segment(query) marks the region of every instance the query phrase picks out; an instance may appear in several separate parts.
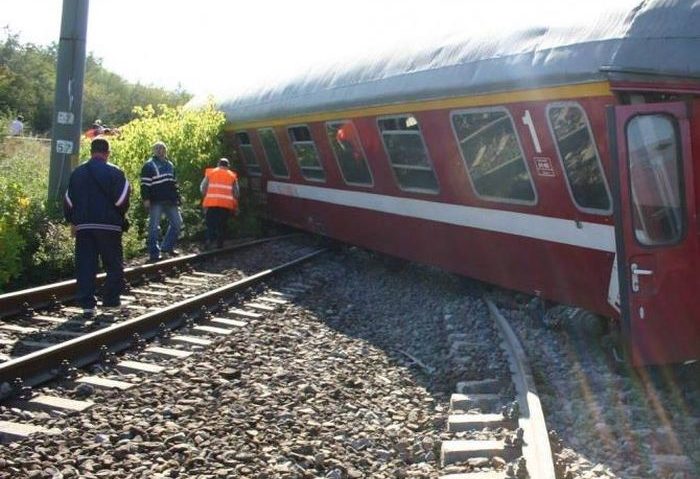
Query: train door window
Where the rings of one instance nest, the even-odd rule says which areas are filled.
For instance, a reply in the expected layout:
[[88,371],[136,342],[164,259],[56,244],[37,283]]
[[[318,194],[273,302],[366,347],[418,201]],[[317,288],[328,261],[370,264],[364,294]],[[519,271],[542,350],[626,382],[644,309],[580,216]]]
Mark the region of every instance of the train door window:
[[328,138],[344,179],[347,184],[370,186],[373,184],[373,179],[366,160],[365,154],[355,127],[351,121],[336,121],[326,123],[326,129]]
[[536,203],[536,195],[533,184],[511,116],[505,108],[478,109],[453,112],[451,116],[453,130],[469,175],[470,180],[477,194],[485,199],[515,203],[532,204]]
[[662,114],[636,115],[627,124],[626,129],[633,225],[636,239],[641,245],[654,246],[674,244],[681,240],[684,230],[684,220],[683,165],[677,124],[674,118]]
[[435,173],[424,143],[417,119],[411,115],[402,115],[404,116],[388,117],[378,119],[378,125],[385,149],[389,157],[396,180],[402,190],[427,193],[437,193],[439,189]]
[[261,168],[256,158],[249,136],[247,132],[238,132],[236,135],[239,145],[246,167],[248,174],[255,176],[261,176]]
[[271,128],[258,129],[258,134],[261,140],[264,152],[272,173],[276,177],[289,178],[289,173],[286,165],[273,129]]
[[305,126],[294,126],[288,128],[289,136],[303,176],[310,181],[325,181],[325,172],[320,162],[319,156],[311,135],[309,128]]
[[554,138],[559,158],[566,175],[568,188],[574,202],[580,210],[598,214],[609,214],[611,210],[611,199],[599,156],[585,112],[579,105],[573,102],[548,104],[547,113],[549,126]]

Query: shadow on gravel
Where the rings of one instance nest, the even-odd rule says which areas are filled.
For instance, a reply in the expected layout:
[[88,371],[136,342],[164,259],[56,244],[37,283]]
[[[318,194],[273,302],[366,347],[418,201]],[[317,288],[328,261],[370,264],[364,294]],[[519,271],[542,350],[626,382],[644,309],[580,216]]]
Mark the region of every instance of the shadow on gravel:
[[364,341],[383,351],[391,362],[408,369],[415,384],[424,388],[439,402],[448,402],[458,380],[472,379],[462,371],[456,371],[449,362],[446,319],[450,317],[469,314],[464,304],[472,306],[481,300],[468,298],[478,290],[462,278],[443,271],[355,248],[334,250],[336,265],[331,269],[317,273],[318,278],[324,285],[321,290],[304,296],[299,304],[312,312],[329,327],[345,336]]

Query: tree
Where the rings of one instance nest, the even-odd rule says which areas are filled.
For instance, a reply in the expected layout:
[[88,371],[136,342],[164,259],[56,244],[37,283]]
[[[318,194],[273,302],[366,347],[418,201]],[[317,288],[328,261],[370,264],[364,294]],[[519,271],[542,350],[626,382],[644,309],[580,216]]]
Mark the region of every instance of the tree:
[[[48,132],[51,127],[55,86],[55,72],[57,57],[57,45],[41,46],[30,43],[21,44],[18,34],[12,32],[6,27],[3,32],[4,40],[0,45],[0,113],[12,115],[22,112],[29,128],[40,133]],[[170,91],[154,86],[130,83],[118,75],[104,68],[101,59],[91,53],[87,55],[83,100],[83,125],[91,125],[98,117],[105,125],[116,126],[125,124],[135,118],[134,107],[155,104],[174,106],[184,105],[192,96],[183,90]]]
[[17,34],[12,34],[5,28],[6,39],[0,47],[0,100],[0,112],[7,113],[22,113],[34,130],[45,131],[49,129],[51,124],[55,78],[56,46],[42,47],[30,43],[26,44],[20,44]]

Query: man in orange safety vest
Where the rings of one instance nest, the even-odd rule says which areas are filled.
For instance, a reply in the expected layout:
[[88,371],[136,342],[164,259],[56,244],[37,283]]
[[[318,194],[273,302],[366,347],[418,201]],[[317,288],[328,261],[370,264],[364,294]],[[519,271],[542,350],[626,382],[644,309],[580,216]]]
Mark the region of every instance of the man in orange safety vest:
[[230,164],[228,159],[221,157],[216,168],[206,168],[205,176],[200,185],[200,190],[204,198],[203,205],[205,212],[205,220],[207,229],[206,236],[206,247],[210,248],[215,240],[218,248],[222,248],[228,217],[237,214],[238,208],[239,187],[236,173],[229,169]]

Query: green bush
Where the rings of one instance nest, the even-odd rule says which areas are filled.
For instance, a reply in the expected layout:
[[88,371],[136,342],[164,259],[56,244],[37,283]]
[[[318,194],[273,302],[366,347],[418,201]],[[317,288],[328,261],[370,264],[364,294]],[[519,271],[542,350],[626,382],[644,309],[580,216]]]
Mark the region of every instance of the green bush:
[[[9,160],[0,158],[0,167],[3,171],[0,181],[0,291],[36,284],[54,281],[58,278],[70,275],[72,271],[73,243],[67,226],[58,218],[49,213],[45,207],[46,181],[40,168],[28,175],[23,171],[30,166],[20,161],[28,159],[20,155]],[[45,159],[36,162],[45,164],[49,161]],[[13,164],[16,168],[7,168]]]
[[45,201],[48,177],[49,143],[27,139],[6,137],[0,139],[0,291],[7,289],[10,284],[14,287],[54,279],[56,274],[61,274],[72,259],[72,242],[61,241],[61,235],[65,229],[56,218],[52,218],[45,208]]
[[[50,282],[73,275],[73,240],[59,210],[54,207],[47,209],[46,194],[48,187],[49,143],[0,137],[0,291]],[[120,135],[110,138],[112,153],[109,160],[123,169],[133,188],[129,216],[133,227],[124,237],[124,251],[127,258],[143,254],[147,232],[147,214],[140,201],[140,172],[144,162],[151,156],[152,146],[156,141],[164,141],[168,146],[168,155],[174,163],[183,198],[184,235],[192,238],[201,236],[204,228],[199,187],[205,168],[214,166],[224,154],[223,132],[224,116],[211,105],[199,110],[192,110],[163,106],[136,108],[137,119],[120,128]],[[241,215],[236,218],[231,233],[235,237],[259,235],[261,228],[255,211],[246,198],[241,198]],[[81,146],[81,157],[84,162],[89,156],[89,142],[86,138]]]
[[59,278],[71,277],[73,273],[74,241],[70,233],[70,229],[62,220],[49,217],[44,211],[43,214],[29,223],[37,226],[32,235],[31,252],[27,269],[24,276],[24,285],[35,285],[53,282]]
[[26,246],[26,241],[23,236],[22,231],[29,204],[28,200],[22,193],[21,187],[16,183],[6,181],[4,177],[0,177],[0,285],[7,283],[11,279],[18,276],[22,271],[22,256]]
[[[123,169],[132,186],[131,207],[129,215],[133,227],[125,237],[125,255],[132,256],[142,252],[147,231],[148,214],[141,204],[140,195],[140,174],[143,164],[152,156],[152,145],[158,141],[162,141],[168,146],[168,156],[174,164],[183,200],[182,208],[184,236],[196,236],[201,233],[202,226],[200,206],[201,198],[199,187],[205,168],[214,164],[223,154],[222,130],[225,120],[224,115],[212,105],[197,110],[161,105],[154,107],[135,108],[137,118],[121,128],[119,135],[110,139],[112,153],[109,160]],[[83,160],[89,156],[89,146],[86,142],[81,149]]]

